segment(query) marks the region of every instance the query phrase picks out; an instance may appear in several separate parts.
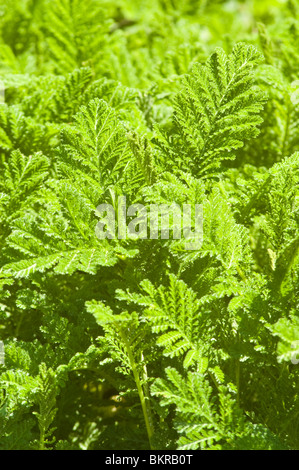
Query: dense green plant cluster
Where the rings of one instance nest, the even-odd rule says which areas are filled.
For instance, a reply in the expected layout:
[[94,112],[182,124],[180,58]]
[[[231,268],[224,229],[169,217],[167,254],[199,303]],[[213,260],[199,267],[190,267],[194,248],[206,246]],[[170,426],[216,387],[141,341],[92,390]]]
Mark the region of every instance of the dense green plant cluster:
[[[299,33],[299,2],[295,0],[157,0],[132,2],[128,0],[0,0],[0,78],[5,97],[0,106],[0,337],[5,349],[5,363],[0,365],[0,450],[54,449],[59,450],[188,449],[299,449],[299,365],[295,355],[299,348]],[[128,204],[200,204],[203,209],[203,245],[196,250],[186,250],[182,239],[99,238],[96,233],[98,204],[107,203],[116,209],[119,196],[125,196]]]

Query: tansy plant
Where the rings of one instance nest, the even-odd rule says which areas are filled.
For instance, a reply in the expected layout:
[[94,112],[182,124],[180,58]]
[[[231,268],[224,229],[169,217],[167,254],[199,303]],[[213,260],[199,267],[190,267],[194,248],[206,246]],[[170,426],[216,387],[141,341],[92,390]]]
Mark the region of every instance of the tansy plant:
[[[3,94],[0,115],[0,450],[139,450],[143,449],[184,450],[270,450],[299,448],[299,352],[299,111],[297,88],[299,77],[299,2],[222,0],[197,1],[157,0],[140,2],[87,0],[0,0],[0,77]],[[183,238],[173,236],[174,226],[167,236],[149,236],[149,226],[138,227],[144,220],[139,209],[153,207],[201,207],[202,242],[189,251]],[[98,236],[99,205],[112,208],[115,232],[123,236]],[[134,220],[135,236],[127,237],[126,227],[120,227],[120,199],[134,210],[124,215]],[[180,218],[176,230],[186,229]]]

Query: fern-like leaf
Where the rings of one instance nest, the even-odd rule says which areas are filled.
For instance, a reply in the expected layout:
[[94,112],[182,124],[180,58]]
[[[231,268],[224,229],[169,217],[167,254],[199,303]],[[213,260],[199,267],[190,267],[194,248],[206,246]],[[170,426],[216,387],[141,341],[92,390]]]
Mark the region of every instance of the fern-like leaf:
[[253,68],[263,59],[256,48],[239,43],[234,48],[231,54],[227,56],[224,51],[218,48],[210,57],[205,65],[198,64],[193,67],[192,73],[185,76],[184,84],[181,92],[177,95],[174,106],[173,129],[168,135],[164,136],[158,132],[156,141],[162,150],[178,168],[186,169],[189,165],[195,175],[204,176],[215,171],[220,165],[221,161],[234,158],[232,151],[236,150],[243,146],[244,140],[256,137],[259,132],[258,127],[263,119],[258,115],[263,108],[265,96],[254,84]]

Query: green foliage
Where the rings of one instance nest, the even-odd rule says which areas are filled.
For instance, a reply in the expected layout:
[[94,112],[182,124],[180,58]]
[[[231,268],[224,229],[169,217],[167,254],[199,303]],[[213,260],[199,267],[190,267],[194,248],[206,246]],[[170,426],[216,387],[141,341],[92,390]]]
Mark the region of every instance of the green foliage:
[[[0,92],[5,91],[0,108],[0,338],[6,353],[0,360],[0,450],[132,450],[136,449],[195,450],[270,450],[299,448],[299,352],[299,189],[298,88],[299,2],[222,0],[196,1],[159,0],[134,2],[89,0],[0,0]],[[203,217],[203,241],[193,250],[186,249],[185,239],[163,238],[117,237],[122,230],[120,198],[126,198],[126,205],[201,205]],[[114,238],[99,238],[100,204],[109,204],[116,217]],[[142,225],[141,207],[137,206],[135,229]]]
[[193,67],[191,73],[185,76],[183,88],[178,94],[175,100],[174,106],[173,127],[166,136],[158,137],[162,144],[163,151],[170,160],[172,165],[191,171],[198,176],[202,176],[219,167],[223,159],[232,158],[229,154],[243,145],[243,140],[256,137],[258,133],[257,126],[262,123],[262,118],[258,115],[262,108],[264,100],[262,92],[253,86],[254,77],[251,69],[261,61],[261,53],[252,46],[248,46],[238,43],[228,57],[222,49],[218,49],[210,56],[205,65],[198,64]]

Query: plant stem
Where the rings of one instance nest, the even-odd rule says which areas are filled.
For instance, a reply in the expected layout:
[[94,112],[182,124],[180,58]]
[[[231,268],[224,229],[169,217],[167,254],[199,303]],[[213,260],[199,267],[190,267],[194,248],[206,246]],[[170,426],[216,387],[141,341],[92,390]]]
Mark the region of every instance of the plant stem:
[[131,347],[123,330],[120,330],[121,337],[127,350],[128,355],[134,378],[137,388],[141,404],[144,418],[148,437],[150,446],[150,450],[154,449],[152,442],[153,434],[154,434],[150,416],[150,411],[147,404],[147,398],[142,387],[138,370]]
[[240,363],[239,359],[237,359],[236,370],[236,377],[237,395],[237,403],[239,407],[240,405]]
[[[239,408],[240,406],[240,357],[237,357],[236,362],[236,370],[235,368],[236,373],[236,377],[237,395],[237,404]],[[240,336],[238,331],[237,333],[237,337],[238,345],[240,344]],[[239,346],[238,349],[239,351]]]
[[39,450],[45,450],[45,446],[44,444],[45,438],[45,434],[44,429],[40,427],[40,435]]

